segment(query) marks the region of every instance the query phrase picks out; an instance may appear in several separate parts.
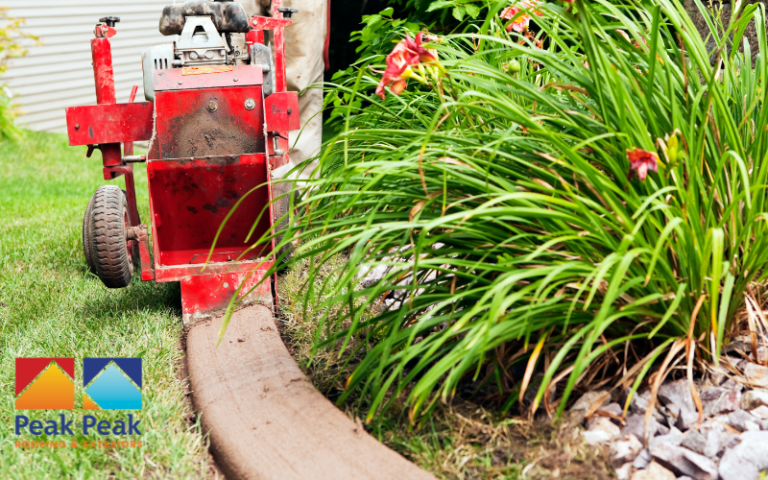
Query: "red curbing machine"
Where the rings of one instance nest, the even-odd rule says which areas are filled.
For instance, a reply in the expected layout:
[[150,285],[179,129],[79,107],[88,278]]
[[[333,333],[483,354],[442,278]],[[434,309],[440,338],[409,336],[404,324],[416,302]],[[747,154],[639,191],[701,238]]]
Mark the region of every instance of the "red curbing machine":
[[[233,297],[260,286],[242,300],[274,304],[270,281],[261,282],[274,260],[273,244],[251,248],[245,238],[256,239],[273,228],[271,171],[288,162],[288,131],[300,128],[298,94],[286,89],[284,42],[284,30],[297,10],[283,7],[280,0],[273,0],[273,17],[248,17],[239,2],[193,0],[164,7],[160,21],[160,32],[177,40],[147,49],[142,58],[146,102],[133,102],[138,87],[134,87],[129,103],[116,103],[110,38],[117,34],[118,17],[101,18],[91,42],[97,104],[66,109],[70,145],[88,145],[88,157],[97,149],[101,151],[105,181],[125,176],[125,192],[112,184],[100,187],[89,202],[83,222],[83,249],[89,267],[110,289],[128,286],[137,267],[143,281],[181,282],[184,324],[207,318],[225,308]],[[142,223],[138,213],[133,169],[137,163],[146,163],[149,188],[150,222]],[[133,155],[135,141],[150,141],[147,155]],[[257,225],[252,222],[270,204],[270,215],[262,215]],[[225,224],[208,258],[217,233],[226,218]]]

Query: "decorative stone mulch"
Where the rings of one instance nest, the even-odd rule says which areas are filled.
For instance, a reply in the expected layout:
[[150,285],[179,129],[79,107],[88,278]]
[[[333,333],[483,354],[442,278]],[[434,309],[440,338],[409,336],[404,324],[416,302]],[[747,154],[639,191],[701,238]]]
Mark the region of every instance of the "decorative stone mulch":
[[[650,405],[651,393],[649,389],[639,391],[631,400],[626,416],[622,410],[630,391],[611,396],[606,392],[590,392],[582,396],[571,408],[572,416],[586,425],[582,435],[588,444],[607,446],[610,460],[620,480],[663,480],[667,479],[726,480],[751,480],[760,478],[760,472],[768,470],[768,367],[736,356],[747,357],[750,348],[739,341],[729,347],[730,356],[722,356],[719,367],[712,367],[705,377],[694,381],[703,409],[701,420],[687,378],[667,382],[659,388],[656,401],[646,426],[646,413]],[[767,359],[762,346],[757,355],[762,364]]]

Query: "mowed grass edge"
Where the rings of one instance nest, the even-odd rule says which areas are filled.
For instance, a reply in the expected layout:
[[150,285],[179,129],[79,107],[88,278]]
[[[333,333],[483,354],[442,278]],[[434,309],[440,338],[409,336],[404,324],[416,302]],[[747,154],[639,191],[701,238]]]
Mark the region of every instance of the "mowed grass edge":
[[[180,294],[178,284],[142,283],[137,277],[127,289],[107,290],[96,277],[87,272],[82,252],[81,235],[82,216],[90,197],[101,184],[113,183],[125,188],[122,178],[109,183],[102,179],[100,154],[86,160],[84,147],[70,148],[65,135],[28,132],[20,144],[0,143],[0,358],[3,364],[0,373],[0,478],[26,479],[47,478],[95,479],[100,478],[204,478],[212,471],[206,443],[197,423],[187,421],[194,415],[185,399],[186,385],[179,373],[183,354],[181,350]],[[74,357],[76,366],[76,409],[72,411],[15,411],[14,406],[14,363],[16,357]],[[121,411],[88,411],[82,409],[82,359],[86,357],[143,357],[143,410],[135,412]],[[133,412],[141,421],[142,436],[132,438],[94,435],[53,437],[14,434],[14,415],[23,413],[33,419],[58,418],[60,412],[79,422],[84,414],[93,414],[100,420],[118,420]],[[142,439],[143,448],[37,449],[25,450],[14,447],[17,440],[55,440],[65,441]],[[136,169],[140,212],[145,222],[148,217],[146,170],[140,164]]]

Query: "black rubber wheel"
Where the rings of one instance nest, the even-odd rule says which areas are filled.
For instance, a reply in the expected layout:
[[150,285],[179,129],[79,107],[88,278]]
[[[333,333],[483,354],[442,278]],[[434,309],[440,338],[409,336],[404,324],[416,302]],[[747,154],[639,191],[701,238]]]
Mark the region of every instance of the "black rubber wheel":
[[130,284],[134,271],[134,260],[135,242],[129,242],[126,237],[129,226],[128,207],[125,195],[116,185],[106,185],[98,188],[91,201],[92,205],[86,213],[83,231],[88,238],[84,238],[84,249],[87,253],[89,248],[94,272],[108,288],[123,288]]
[[84,254],[88,269],[89,272],[95,273],[95,269],[92,258],[92,249],[90,240],[92,237],[91,228],[92,224],[91,220],[94,201],[95,196],[92,196],[88,204],[84,215],[82,229],[82,239]]

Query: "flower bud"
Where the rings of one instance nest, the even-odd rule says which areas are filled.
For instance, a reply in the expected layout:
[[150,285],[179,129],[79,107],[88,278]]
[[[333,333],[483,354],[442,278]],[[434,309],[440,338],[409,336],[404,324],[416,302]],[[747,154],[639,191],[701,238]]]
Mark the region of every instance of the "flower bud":
[[677,136],[675,133],[669,139],[667,143],[667,155],[670,163],[675,164],[677,160],[678,154],[678,148],[679,146]]

